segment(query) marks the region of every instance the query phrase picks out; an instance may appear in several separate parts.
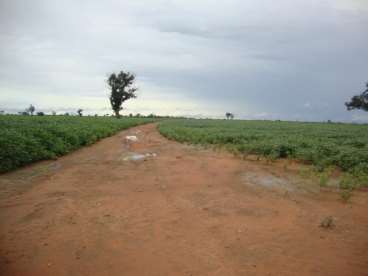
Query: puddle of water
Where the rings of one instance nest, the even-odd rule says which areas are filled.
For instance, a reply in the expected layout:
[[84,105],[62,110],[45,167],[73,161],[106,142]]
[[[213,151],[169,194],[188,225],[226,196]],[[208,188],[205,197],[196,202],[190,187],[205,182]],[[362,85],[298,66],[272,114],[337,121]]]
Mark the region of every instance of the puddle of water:
[[275,189],[280,189],[286,191],[292,192],[298,189],[297,188],[297,187],[287,179],[275,176],[271,174],[261,174],[263,175],[253,173],[251,172],[245,172],[247,173],[243,173],[241,177],[243,182],[248,185],[266,187],[264,188]]
[[122,159],[125,161],[141,161],[146,160],[151,157],[155,157],[158,155],[155,153],[147,153],[143,154],[137,153],[131,153],[129,154]]
[[133,154],[124,158],[125,161],[138,161],[143,160],[147,157],[143,154]]
[[317,193],[320,189],[318,185],[310,180],[300,179],[296,176],[294,176],[290,179],[285,177],[281,177],[265,172],[260,173],[250,172],[243,172],[241,175],[241,179],[244,184],[255,187],[261,187],[273,190],[277,190],[285,192],[302,192]]

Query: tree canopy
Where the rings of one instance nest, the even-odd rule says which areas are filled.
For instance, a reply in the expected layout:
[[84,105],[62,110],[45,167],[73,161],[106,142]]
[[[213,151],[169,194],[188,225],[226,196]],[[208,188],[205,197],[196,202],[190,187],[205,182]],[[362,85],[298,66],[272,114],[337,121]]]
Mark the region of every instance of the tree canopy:
[[122,110],[122,104],[127,100],[137,97],[135,93],[137,89],[134,85],[135,77],[133,73],[121,71],[117,75],[114,73],[110,75],[107,81],[109,86],[111,90],[110,99],[111,106],[116,116],[116,117],[120,117],[120,110]]
[[348,110],[360,109],[366,111],[368,111],[368,81],[366,84],[366,89],[360,94],[352,97],[350,101],[351,102],[346,102],[345,104]]
[[234,118],[234,114],[229,112],[228,111],[225,115],[226,117],[226,119],[233,119]]
[[34,111],[35,113],[35,108],[32,104],[24,111],[30,114],[31,115],[33,115]]

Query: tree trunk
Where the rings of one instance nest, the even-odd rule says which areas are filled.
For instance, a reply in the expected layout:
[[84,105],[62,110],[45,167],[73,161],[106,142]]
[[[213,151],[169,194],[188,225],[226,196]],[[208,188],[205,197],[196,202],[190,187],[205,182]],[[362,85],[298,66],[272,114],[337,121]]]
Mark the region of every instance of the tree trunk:
[[116,118],[120,118],[120,110],[114,110]]

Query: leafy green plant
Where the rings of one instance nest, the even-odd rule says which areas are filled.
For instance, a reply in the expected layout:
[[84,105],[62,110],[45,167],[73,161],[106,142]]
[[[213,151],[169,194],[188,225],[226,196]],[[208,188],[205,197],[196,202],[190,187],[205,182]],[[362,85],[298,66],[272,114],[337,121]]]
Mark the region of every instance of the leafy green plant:
[[222,146],[238,152],[243,156],[256,154],[272,160],[282,158],[297,159],[313,165],[320,176],[320,186],[327,185],[329,174],[324,173],[331,167],[338,167],[346,174],[354,176],[354,187],[361,186],[368,186],[368,125],[347,124],[339,123],[315,123],[293,122],[259,121],[223,120],[209,120],[179,119],[163,121],[158,125],[161,134],[172,140],[189,143]]
[[329,177],[326,173],[322,173],[320,176],[320,183],[319,183],[321,187],[327,187],[327,182],[328,184]]
[[83,146],[92,144],[102,138],[112,135],[118,131],[144,123],[152,122],[156,119],[140,118],[128,118],[118,119],[107,117],[86,117],[64,116],[17,116],[7,115],[0,118],[0,172],[5,172],[36,161],[56,158],[60,156]]
[[352,191],[350,190],[342,190],[340,193],[341,199],[345,202],[349,202],[350,199],[352,195]]

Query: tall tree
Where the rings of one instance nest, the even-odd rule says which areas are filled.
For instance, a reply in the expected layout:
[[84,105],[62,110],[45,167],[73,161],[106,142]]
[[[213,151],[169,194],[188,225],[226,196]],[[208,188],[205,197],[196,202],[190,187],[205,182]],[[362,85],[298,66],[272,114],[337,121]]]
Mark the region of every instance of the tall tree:
[[137,97],[135,93],[137,89],[134,85],[135,77],[133,73],[121,71],[118,75],[114,73],[110,75],[107,81],[109,86],[111,90],[110,99],[111,106],[117,118],[121,117],[120,116],[120,112],[123,108],[122,109],[122,104],[127,100]]
[[368,111],[368,81],[366,84],[366,89],[360,94],[352,97],[350,101],[345,103],[346,106],[349,111],[355,109],[360,109],[366,111]]
[[33,114],[35,111],[35,107],[31,104],[25,111],[29,113],[30,115],[34,115]]
[[228,111],[225,115],[227,120],[228,119],[233,119],[234,118],[234,114],[233,114],[229,112]]

